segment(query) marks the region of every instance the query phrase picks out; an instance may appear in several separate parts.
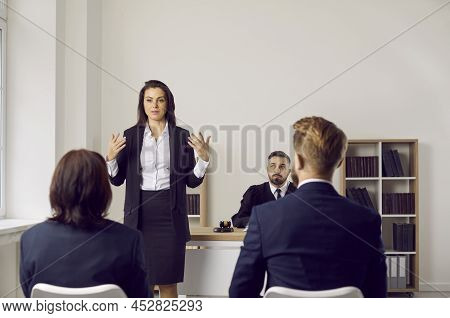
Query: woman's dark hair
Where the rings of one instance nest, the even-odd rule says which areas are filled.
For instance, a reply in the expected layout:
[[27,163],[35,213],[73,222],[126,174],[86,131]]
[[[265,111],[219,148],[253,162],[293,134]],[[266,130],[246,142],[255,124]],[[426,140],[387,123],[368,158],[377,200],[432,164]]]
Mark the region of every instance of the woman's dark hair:
[[151,80],[146,82],[144,86],[141,90],[139,94],[139,101],[137,113],[138,113],[138,125],[147,125],[148,117],[145,112],[144,105],[144,99],[145,91],[150,88],[159,88],[164,91],[167,103],[167,108],[166,117],[169,126],[176,126],[175,108],[175,104],[173,95],[167,85],[160,81],[156,80]]
[[64,155],[58,164],[54,172],[50,188],[50,202],[53,215],[50,219],[64,224],[70,224],[82,228],[89,228],[103,223],[112,198],[112,194],[105,160],[100,154],[92,151],[82,149],[80,150],[73,150]]

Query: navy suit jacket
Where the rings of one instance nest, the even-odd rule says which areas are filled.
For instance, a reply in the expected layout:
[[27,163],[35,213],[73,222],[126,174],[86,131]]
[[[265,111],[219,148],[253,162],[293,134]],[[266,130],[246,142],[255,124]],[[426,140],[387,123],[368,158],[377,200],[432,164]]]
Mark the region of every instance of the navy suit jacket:
[[70,225],[66,225],[53,221],[46,221],[35,226],[24,232],[20,244],[21,253],[20,272],[20,279],[24,296],[30,297],[33,286],[38,283],[45,283],[58,286],[75,288],[88,287],[105,284],[117,284],[131,298],[140,298],[152,296],[147,282],[141,237],[139,232],[116,222],[105,220],[104,225],[88,230],[80,229]]
[[[174,227],[179,241],[184,243],[190,240],[190,235],[186,204],[186,186],[194,188],[202,184],[203,178],[197,178],[193,172],[196,162],[193,149],[188,143],[189,132],[185,129],[170,124],[169,129],[170,165],[170,190],[171,198],[170,202],[172,217],[174,223]],[[142,170],[140,156],[143,144],[143,138],[145,129],[145,125],[136,125],[124,131],[124,135],[126,138],[126,147],[118,154],[117,161],[119,169],[117,176],[110,178],[111,183],[116,186],[120,186],[126,181],[124,212],[124,223],[129,226],[135,229],[139,229],[139,217],[140,197],[142,178]]]
[[376,211],[354,203],[346,198],[339,195],[331,184],[320,182],[306,183],[293,193],[281,199],[255,207],[251,215],[248,229],[235,270],[229,292],[230,297],[258,297],[263,287],[265,273],[267,272],[267,288],[278,286],[311,291],[331,289],[347,286],[357,286],[366,297],[385,297],[387,292],[386,267],[383,243],[381,237],[381,217]]
[[[239,211],[235,214],[232,217],[233,226],[239,228],[245,228],[248,224],[250,218],[251,212],[253,207],[270,201],[274,201],[275,197],[270,188],[269,181],[264,183],[250,186],[244,194]],[[286,195],[295,192],[296,188],[292,183],[289,183]]]

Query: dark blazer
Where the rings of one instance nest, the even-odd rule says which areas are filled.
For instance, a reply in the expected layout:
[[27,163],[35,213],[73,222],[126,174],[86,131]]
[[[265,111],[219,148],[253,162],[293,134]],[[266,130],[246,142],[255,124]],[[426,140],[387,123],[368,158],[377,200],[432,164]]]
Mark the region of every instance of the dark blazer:
[[[196,163],[193,148],[188,145],[188,140],[189,132],[182,128],[175,126],[169,126],[170,160],[170,169],[171,209],[175,230],[180,241],[186,242],[190,240],[189,224],[187,215],[186,202],[186,186],[194,188],[202,184],[203,178],[198,178],[192,173]],[[143,137],[145,129],[145,125],[136,125],[124,131],[126,139],[126,147],[118,154],[117,161],[119,169],[118,173],[114,178],[110,178],[111,183],[116,186],[120,186],[126,179],[126,190],[124,210],[125,219],[123,223],[137,230],[139,222],[140,189],[142,178],[142,169],[140,160],[140,156],[143,143]]]
[[273,286],[278,286],[304,290],[323,290],[349,286],[358,287],[366,297],[386,297],[386,268],[383,243],[381,237],[381,217],[376,211],[359,205],[339,195],[331,184],[315,182],[304,184],[295,192],[279,200],[254,207],[250,220],[249,227],[235,270],[229,292],[230,297],[258,297],[263,287],[265,273],[267,272],[267,289]]
[[58,286],[75,288],[88,287],[105,284],[117,284],[131,298],[140,298],[152,296],[147,283],[142,244],[140,233],[121,224],[106,219],[104,225],[88,230],[77,228],[71,225],[66,225],[53,221],[47,221],[39,224],[24,232],[21,238],[20,247],[21,251],[20,272],[20,279],[24,296],[30,297],[33,286],[38,283],[45,283]]
[[[233,226],[239,228],[245,228],[248,224],[251,213],[253,207],[271,201],[275,201],[274,195],[271,191],[270,186],[268,181],[262,184],[250,186],[244,194],[239,211],[234,215],[232,217]],[[296,188],[292,183],[290,183],[287,190],[286,194],[291,194],[289,193],[295,192]]]

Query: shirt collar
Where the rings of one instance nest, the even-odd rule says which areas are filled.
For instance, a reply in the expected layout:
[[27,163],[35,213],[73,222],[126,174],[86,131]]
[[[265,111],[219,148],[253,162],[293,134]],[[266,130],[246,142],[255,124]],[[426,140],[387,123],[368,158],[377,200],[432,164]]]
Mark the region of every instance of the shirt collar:
[[310,178],[312,179],[307,179],[303,181],[299,184],[297,188],[299,188],[304,185],[308,183],[319,182],[323,183],[327,183],[333,186],[332,182],[328,181],[329,180],[320,179]]
[[[152,137],[152,133],[150,129],[148,123],[145,127],[144,134],[146,137],[148,136]],[[168,135],[169,133],[168,125],[168,121],[166,121],[165,127],[163,131],[161,136],[164,137]]]
[[[289,185],[290,181],[288,180],[287,180],[284,185],[279,189],[281,189],[281,193],[285,194]],[[269,182],[270,187],[272,194],[275,194],[275,191],[279,188],[276,188],[273,184]]]

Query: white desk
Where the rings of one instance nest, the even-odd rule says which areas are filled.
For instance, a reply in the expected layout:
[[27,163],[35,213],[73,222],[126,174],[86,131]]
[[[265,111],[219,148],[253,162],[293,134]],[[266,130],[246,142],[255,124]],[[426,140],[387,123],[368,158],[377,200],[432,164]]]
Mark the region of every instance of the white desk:
[[205,296],[228,297],[228,291],[236,263],[238,258],[245,234],[243,230],[237,229],[232,233],[214,233],[212,227],[196,227],[191,229],[192,241],[187,243],[184,282],[179,285],[179,294],[190,296]]

